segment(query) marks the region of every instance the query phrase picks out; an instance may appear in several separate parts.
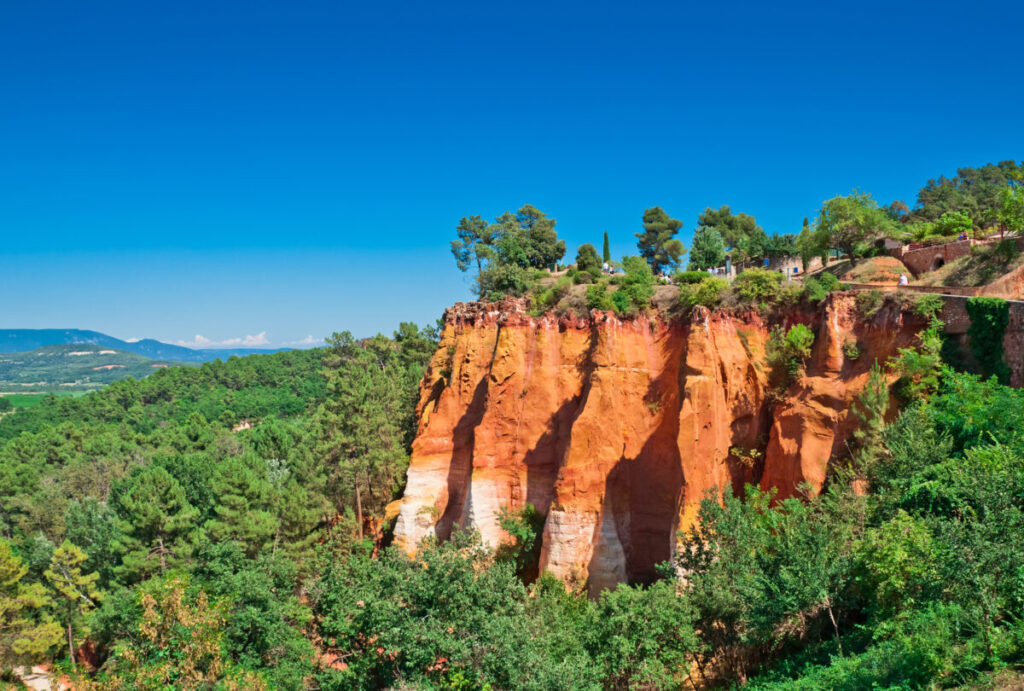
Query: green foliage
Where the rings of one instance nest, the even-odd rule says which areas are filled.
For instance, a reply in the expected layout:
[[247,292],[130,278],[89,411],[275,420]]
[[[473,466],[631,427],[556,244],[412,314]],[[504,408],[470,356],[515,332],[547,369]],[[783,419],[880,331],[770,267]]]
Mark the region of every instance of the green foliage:
[[95,685],[84,679],[76,679],[76,688],[131,689],[183,688],[266,689],[266,684],[259,676],[241,668],[223,654],[225,611],[224,602],[211,602],[205,592],[190,592],[188,581],[177,576],[151,580],[140,588],[138,595],[138,619],[117,646],[107,673],[102,674]]
[[676,593],[676,583],[662,580],[645,589],[622,587],[603,592],[594,610],[592,634],[595,640],[591,645],[596,663],[602,668],[605,688],[631,688],[674,689],[693,688],[688,681],[689,662],[693,654],[703,648],[694,628],[695,612],[688,600]]
[[116,489],[116,504],[119,515],[123,517],[118,526],[119,536],[113,547],[121,555],[122,563],[117,573],[128,582],[140,581],[179,565],[190,556],[192,533],[196,529],[199,513],[187,500],[180,484],[164,469],[153,466],[141,468]]
[[872,318],[881,308],[884,303],[884,296],[880,290],[874,289],[856,292],[855,301],[858,310],[863,318],[868,319]]
[[[798,252],[797,239],[792,235],[776,235],[768,236],[752,216],[744,213],[733,214],[728,204],[716,209],[707,208],[700,214],[694,242],[696,248],[699,236],[706,249],[700,250],[701,258],[690,263],[701,268],[723,265],[725,259],[724,250],[730,247],[735,263],[758,262],[764,257],[776,258],[795,256]],[[710,261],[715,257],[719,256],[715,234],[722,239],[723,246],[720,260],[716,262]]]
[[83,637],[88,634],[88,629],[83,627],[83,618],[97,607],[103,595],[95,585],[99,577],[98,573],[82,574],[82,566],[88,557],[80,548],[66,540],[53,554],[49,567],[44,573],[44,577],[54,590],[59,599],[57,610],[67,632],[69,654],[73,665],[75,661],[74,649],[75,629]]
[[906,401],[912,401],[928,396],[938,388],[943,365],[943,333],[944,323],[940,318],[944,305],[942,298],[936,295],[925,295],[915,298],[914,313],[929,320],[928,325],[917,337],[919,342],[918,348],[900,348],[897,355],[891,358],[888,364],[900,377],[897,383],[897,392]]
[[785,390],[799,377],[806,359],[810,356],[815,337],[813,332],[803,324],[796,324],[786,331],[777,326],[771,331],[766,347],[766,360],[770,370],[770,380],[778,391]]
[[608,284],[605,280],[588,286],[585,295],[585,303],[588,310],[593,310],[593,309],[606,311],[616,309],[608,293]]
[[745,301],[761,305],[773,302],[778,297],[783,277],[781,273],[764,269],[749,269],[739,274],[733,282],[733,287],[739,297]]
[[911,221],[936,221],[946,213],[963,212],[978,226],[988,223],[999,208],[1004,190],[1009,188],[1009,182],[1019,176],[1023,168],[1014,161],[1003,161],[996,164],[987,164],[979,168],[961,168],[953,178],[943,176],[930,180],[918,193],[916,207],[908,214]]
[[690,256],[689,267],[690,271],[707,269],[724,265],[726,257],[725,245],[721,234],[713,227],[699,225],[694,234],[692,245],[690,249]]
[[713,277],[703,274],[704,278],[697,284],[683,284],[680,288],[680,299],[682,307],[688,310],[697,305],[712,308],[717,305],[722,295],[729,288],[728,281],[722,278]]
[[[622,265],[626,272],[619,282],[618,290],[611,294],[610,299],[616,313],[625,316],[630,316],[647,309],[654,294],[654,275],[651,268],[643,258],[633,256],[623,258]],[[590,297],[588,290],[588,305]]]
[[14,554],[8,541],[0,539],[0,673],[16,665],[38,663],[59,643],[62,628],[44,610],[52,601],[42,584],[24,582],[28,570],[19,557]]
[[835,197],[824,202],[819,214],[814,231],[817,237],[816,246],[820,248],[831,248],[843,251],[850,257],[851,264],[856,261],[856,247],[862,243],[869,243],[880,237],[890,236],[897,231],[894,223],[869,195],[855,190],[851,195]]
[[323,578],[312,592],[314,610],[320,622],[321,635],[331,651],[344,652],[347,668],[343,671],[326,670],[318,678],[322,688],[384,688],[402,681],[417,687],[439,687],[456,674],[475,689],[489,684],[497,688],[596,688],[598,676],[577,635],[566,638],[555,621],[540,620],[531,610],[536,607],[549,607],[550,603],[531,603],[528,591],[515,576],[512,563],[494,562],[475,534],[457,531],[448,542],[424,544],[415,561],[392,549],[375,561],[363,550],[327,564]]
[[0,396],[0,414],[5,413],[11,411],[14,407],[13,403],[7,397]]
[[[542,314],[554,307],[564,298],[569,294],[572,287],[576,281],[590,283],[589,274],[578,274],[574,277],[564,276],[540,291],[535,293],[533,298],[534,304],[534,309],[536,314]],[[580,278],[581,275],[586,278]]]
[[913,609],[921,602],[933,599],[941,594],[939,566],[940,561],[939,546],[923,520],[913,517],[900,508],[893,518],[878,527],[868,528],[860,543],[855,547],[858,585],[869,593],[875,610],[871,614],[883,619]]
[[989,297],[976,297],[967,299],[966,308],[971,322],[968,331],[970,348],[985,377],[994,376],[1003,384],[1009,383],[1010,370],[1003,360],[1003,342],[1009,321],[1009,305],[1004,299]]
[[995,218],[1007,229],[1013,231],[1024,231],[1024,185],[1020,185],[1023,177],[1019,169],[1014,177],[1018,184],[1005,186],[999,191],[998,204],[994,211]]
[[506,296],[521,296],[531,285],[529,269],[552,268],[565,255],[566,247],[564,241],[558,239],[555,229],[556,221],[528,203],[513,214],[508,210],[489,225],[481,216],[463,217],[457,228],[458,239],[450,244],[459,270],[468,271],[475,262],[477,273],[476,290],[481,299],[496,300]]
[[601,260],[598,256],[597,252],[593,245],[587,243],[579,247],[576,259],[576,266],[579,271],[588,273],[592,276],[599,276],[601,272]]
[[939,235],[947,237],[959,236],[962,234],[968,234],[973,231],[974,225],[969,215],[961,211],[945,212],[934,224],[934,230]]
[[500,545],[494,554],[497,561],[507,561],[515,566],[516,573],[522,576],[534,572],[540,553],[540,536],[546,518],[537,511],[532,504],[527,503],[522,509],[513,512],[503,507],[499,515],[499,525],[508,535],[508,540]]
[[649,263],[651,270],[655,273],[660,273],[663,269],[675,266],[686,252],[684,245],[675,237],[683,225],[681,221],[672,218],[660,207],[653,207],[645,210],[643,216],[644,233],[635,234],[638,239],[637,246],[641,256]]
[[607,231],[605,231],[603,235],[603,242],[602,259],[604,263],[609,263],[611,260],[611,256],[609,238]]
[[[840,605],[851,578],[850,545],[854,536],[857,498],[847,494],[829,494],[811,501],[792,498],[773,503],[774,496],[748,485],[744,501],[727,491],[721,504],[710,498],[701,503],[699,522],[686,536],[676,558],[678,565],[687,575],[686,595],[697,612],[695,624],[707,647],[697,658],[697,667],[704,669],[724,651],[736,651],[721,658],[731,678],[742,678],[755,670],[759,660],[806,636],[837,635],[833,620],[841,613]],[[748,652],[740,654],[739,645]]]
[[861,475],[866,474],[870,468],[884,453],[883,436],[885,429],[885,419],[889,406],[889,388],[882,368],[876,360],[871,368],[867,382],[857,398],[852,410],[859,424],[854,430],[852,436],[857,448],[855,454],[855,471]]
[[803,295],[807,300],[813,304],[820,303],[831,291],[844,289],[834,274],[826,272],[823,272],[816,277],[812,276],[806,277],[803,281]]
[[699,284],[710,276],[706,271],[687,270],[689,271],[678,271],[673,274],[672,277],[673,282],[679,285]]

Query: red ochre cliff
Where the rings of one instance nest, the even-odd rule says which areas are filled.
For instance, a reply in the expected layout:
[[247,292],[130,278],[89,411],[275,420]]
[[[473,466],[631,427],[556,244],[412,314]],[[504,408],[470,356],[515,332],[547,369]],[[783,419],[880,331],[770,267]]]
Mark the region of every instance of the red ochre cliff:
[[[411,553],[425,535],[449,536],[454,526],[475,528],[491,546],[504,538],[497,521],[502,508],[516,509],[531,502],[546,518],[539,566],[568,582],[587,583],[591,591],[651,577],[655,564],[671,558],[678,530],[693,523],[702,497],[730,486],[740,492],[746,482],[777,488],[781,496],[791,495],[802,482],[820,490],[830,461],[842,452],[855,420],[850,407],[865,382],[872,362],[884,362],[900,348],[912,345],[923,321],[889,303],[870,320],[859,319],[852,296],[833,294],[818,310],[794,315],[784,326],[801,321],[818,334],[804,376],[781,400],[771,401],[764,352],[770,328],[754,311],[740,316],[697,309],[687,321],[668,321],[655,314],[625,320],[597,310],[588,318],[529,317],[520,301],[458,304],[446,312],[440,344],[421,386],[418,432],[395,528],[395,543]],[[729,453],[734,446],[764,451],[752,468]],[[855,340],[861,353],[855,361],[844,356],[843,343]]]

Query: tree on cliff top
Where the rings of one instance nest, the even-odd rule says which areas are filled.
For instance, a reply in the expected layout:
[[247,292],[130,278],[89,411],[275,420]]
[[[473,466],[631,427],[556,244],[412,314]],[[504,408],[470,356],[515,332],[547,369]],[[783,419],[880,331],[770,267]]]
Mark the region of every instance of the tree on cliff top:
[[725,246],[722,236],[715,228],[707,226],[699,226],[695,232],[690,253],[689,270],[701,270],[723,265],[726,257]]
[[514,213],[507,211],[489,224],[480,216],[463,217],[457,227],[458,239],[451,242],[451,250],[460,270],[467,271],[474,262],[478,271],[476,291],[484,298],[498,294],[521,294],[528,284],[528,269],[551,268],[564,257],[566,250],[565,242],[559,239],[555,230],[556,220],[528,203]]
[[607,231],[605,231],[603,237],[603,249],[602,258],[604,263],[609,263],[611,260],[611,256],[609,238]]
[[635,234],[638,239],[637,245],[641,256],[646,259],[655,273],[659,273],[663,268],[674,266],[686,252],[686,248],[681,241],[675,237],[684,224],[680,221],[672,218],[660,207],[656,206],[645,210],[643,216],[644,232]]
[[819,246],[837,249],[847,253],[851,262],[855,264],[857,247],[878,238],[893,235],[897,226],[868,194],[855,190],[850,195],[835,197],[824,202],[815,226],[815,233]]

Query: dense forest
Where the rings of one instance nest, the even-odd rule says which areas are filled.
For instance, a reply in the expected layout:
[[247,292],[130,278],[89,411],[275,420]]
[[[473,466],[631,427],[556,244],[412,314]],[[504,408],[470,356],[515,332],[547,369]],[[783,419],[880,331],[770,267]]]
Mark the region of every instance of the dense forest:
[[127,380],[80,399],[56,399],[0,418],[0,572],[3,667],[51,658],[83,688],[623,688],[676,688],[744,682],[754,688],[915,688],[966,684],[993,670],[1024,663],[1024,556],[1017,539],[1024,526],[1024,393],[938,363],[935,323],[911,358],[903,412],[887,425],[889,394],[879,371],[860,398],[861,431],[823,494],[779,502],[749,486],[745,496],[705,502],[699,523],[653,585],[623,585],[593,601],[546,576],[530,577],[541,518],[527,509],[502,520],[511,538],[495,553],[466,531],[441,544],[428,542],[415,560],[387,547],[382,510],[400,486],[413,426],[414,395],[437,333],[406,324],[393,336],[357,341],[347,334],[335,335],[326,349],[261,355],[162,371],[142,381]]

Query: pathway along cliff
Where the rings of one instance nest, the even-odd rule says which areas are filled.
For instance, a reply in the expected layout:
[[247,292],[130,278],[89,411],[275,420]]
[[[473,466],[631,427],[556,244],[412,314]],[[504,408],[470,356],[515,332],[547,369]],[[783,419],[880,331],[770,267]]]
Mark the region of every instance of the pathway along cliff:
[[[539,566],[569,583],[586,583],[592,593],[621,582],[651,579],[655,565],[671,557],[678,530],[693,523],[702,497],[730,486],[739,493],[746,482],[776,488],[781,496],[792,495],[804,481],[816,490],[822,488],[830,460],[842,454],[856,420],[850,408],[876,360],[882,364],[901,347],[911,347],[925,322],[910,311],[890,302],[869,320],[859,317],[852,295],[833,293],[818,309],[792,312],[782,324],[806,323],[817,334],[805,375],[780,397],[771,395],[764,351],[771,327],[754,310],[743,314],[711,313],[700,307],[686,320],[670,321],[653,314],[624,320],[596,310],[587,318],[528,315],[521,299],[490,304],[460,303],[446,311],[441,341],[421,385],[418,431],[395,528],[395,542],[411,554],[424,536],[448,537],[455,526],[475,528],[491,546],[500,542],[499,512],[532,503],[546,518]],[[760,450],[761,456],[745,462],[730,453],[734,447]],[[842,346],[854,341],[861,355],[850,360]]]

